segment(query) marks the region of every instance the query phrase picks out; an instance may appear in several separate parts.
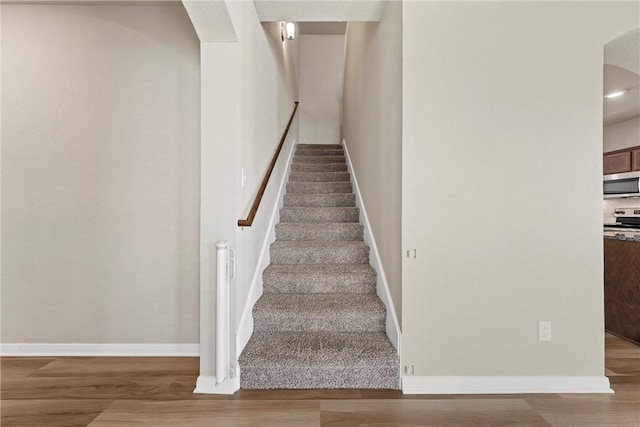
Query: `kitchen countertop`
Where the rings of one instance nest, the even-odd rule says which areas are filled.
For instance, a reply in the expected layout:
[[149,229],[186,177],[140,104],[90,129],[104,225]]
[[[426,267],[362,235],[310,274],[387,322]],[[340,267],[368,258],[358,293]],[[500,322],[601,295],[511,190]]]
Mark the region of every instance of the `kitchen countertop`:
[[603,231],[603,236],[605,239],[609,239],[625,241],[631,241],[640,242],[640,228],[635,228],[620,226],[620,224],[604,224]]
[[637,237],[629,237],[610,235],[606,235],[606,233],[603,237],[604,239],[615,240],[625,241],[636,242],[640,243],[640,235]]

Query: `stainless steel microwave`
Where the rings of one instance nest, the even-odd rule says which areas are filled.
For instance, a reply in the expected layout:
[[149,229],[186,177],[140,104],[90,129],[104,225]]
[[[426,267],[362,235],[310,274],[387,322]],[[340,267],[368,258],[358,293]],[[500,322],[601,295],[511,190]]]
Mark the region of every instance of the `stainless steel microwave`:
[[640,171],[607,175],[604,176],[603,187],[604,198],[638,197],[640,197]]

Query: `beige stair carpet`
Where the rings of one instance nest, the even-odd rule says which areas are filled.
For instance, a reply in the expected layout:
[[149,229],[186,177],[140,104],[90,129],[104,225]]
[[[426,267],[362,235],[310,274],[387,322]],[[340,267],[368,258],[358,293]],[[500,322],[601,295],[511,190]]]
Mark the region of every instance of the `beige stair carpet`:
[[369,262],[369,249],[363,240],[363,232],[342,145],[297,145],[276,232],[276,240],[270,247],[270,264],[263,273],[264,293],[253,309],[254,332],[239,359],[242,389],[399,388],[399,358],[385,332],[386,308],[376,294],[376,274]]

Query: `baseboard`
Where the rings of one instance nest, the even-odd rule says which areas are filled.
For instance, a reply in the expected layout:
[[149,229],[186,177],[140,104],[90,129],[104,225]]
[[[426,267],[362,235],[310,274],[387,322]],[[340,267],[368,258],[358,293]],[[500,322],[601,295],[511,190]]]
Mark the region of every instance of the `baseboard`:
[[345,140],[343,140],[343,146],[356,197],[356,203],[360,211],[364,229],[364,239],[371,249],[371,264],[377,274],[377,282],[376,289],[378,295],[386,307],[387,316],[386,321],[386,332],[396,350],[400,354],[401,344],[401,332],[396,312],[393,303],[388,283],[379,253],[359,187],[357,179],[349,153],[347,145]]
[[603,376],[462,376],[402,376],[402,390],[404,394],[507,394],[540,393],[613,393],[608,378]]
[[148,344],[144,343],[136,344],[127,343],[123,344],[67,343],[2,343],[0,347],[0,355],[4,357],[62,356],[91,356],[104,357],[108,356],[119,357],[199,357],[199,343],[179,344]]
[[251,283],[248,294],[238,326],[236,340],[236,356],[239,357],[250,338],[253,332],[253,308],[258,299],[262,296],[263,290],[262,274],[265,268],[269,265],[270,261],[269,249],[271,244],[275,241],[275,226],[279,221],[279,215],[283,200],[283,196],[290,173],[290,166],[297,142],[294,139],[287,156],[285,172],[279,184],[279,188],[276,198],[277,202],[272,209],[268,227],[268,232],[265,237]]

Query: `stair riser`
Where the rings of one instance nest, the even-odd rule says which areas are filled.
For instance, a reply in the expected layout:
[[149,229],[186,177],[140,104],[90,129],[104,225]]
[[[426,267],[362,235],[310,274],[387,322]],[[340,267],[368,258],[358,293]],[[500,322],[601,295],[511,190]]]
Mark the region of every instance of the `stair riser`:
[[302,222],[359,222],[359,211],[357,208],[341,207],[319,208],[304,208],[286,207],[281,209],[280,216],[280,222],[293,222],[297,223]]
[[272,247],[270,252],[272,264],[349,264],[368,263],[369,259],[369,252],[368,248],[362,247],[353,248],[349,247],[305,248],[298,248],[294,251],[287,248],[276,248]]
[[284,275],[273,275],[265,273],[263,276],[263,285],[264,293],[309,293],[313,294],[336,293],[361,293],[372,294],[376,292],[376,287],[375,276],[373,279],[365,277],[344,277],[328,276],[324,275],[320,276]]
[[314,182],[289,182],[287,185],[287,193],[317,194],[344,193],[352,193],[352,186],[350,182],[322,182],[318,183]]
[[345,156],[294,156],[293,163],[315,164],[334,163],[345,163]]
[[314,149],[318,150],[335,149],[343,149],[342,145],[338,144],[298,144],[296,148],[299,149],[305,150],[306,149],[312,150]]
[[291,172],[324,172],[343,171],[347,171],[347,167],[346,163],[292,163],[291,168]]
[[350,177],[349,173],[345,171],[346,172],[293,172],[290,174],[289,181],[292,182],[350,182]]
[[299,241],[310,241],[314,240],[325,241],[363,241],[363,227],[359,224],[345,224],[337,223],[329,227],[324,224],[320,227],[313,227],[312,224],[301,224],[281,223],[276,226],[276,240]]
[[355,207],[355,195],[352,193],[328,194],[306,194],[298,193],[296,194],[285,194],[283,203],[284,207]]
[[264,316],[254,312],[254,330],[260,332],[374,332],[385,332],[385,315],[377,315],[373,316],[364,314],[354,313],[341,313],[335,317],[331,316],[314,317],[307,315],[303,312],[292,315],[280,315],[273,313]]
[[295,152],[295,156],[344,156],[344,151],[340,149],[341,150],[315,150],[303,149],[299,149]]
[[240,385],[242,389],[304,389],[308,388],[329,389],[373,389],[399,389],[399,375],[397,366],[363,367],[337,367],[333,366],[288,368],[284,373],[278,366],[272,367],[243,367],[241,369]]

